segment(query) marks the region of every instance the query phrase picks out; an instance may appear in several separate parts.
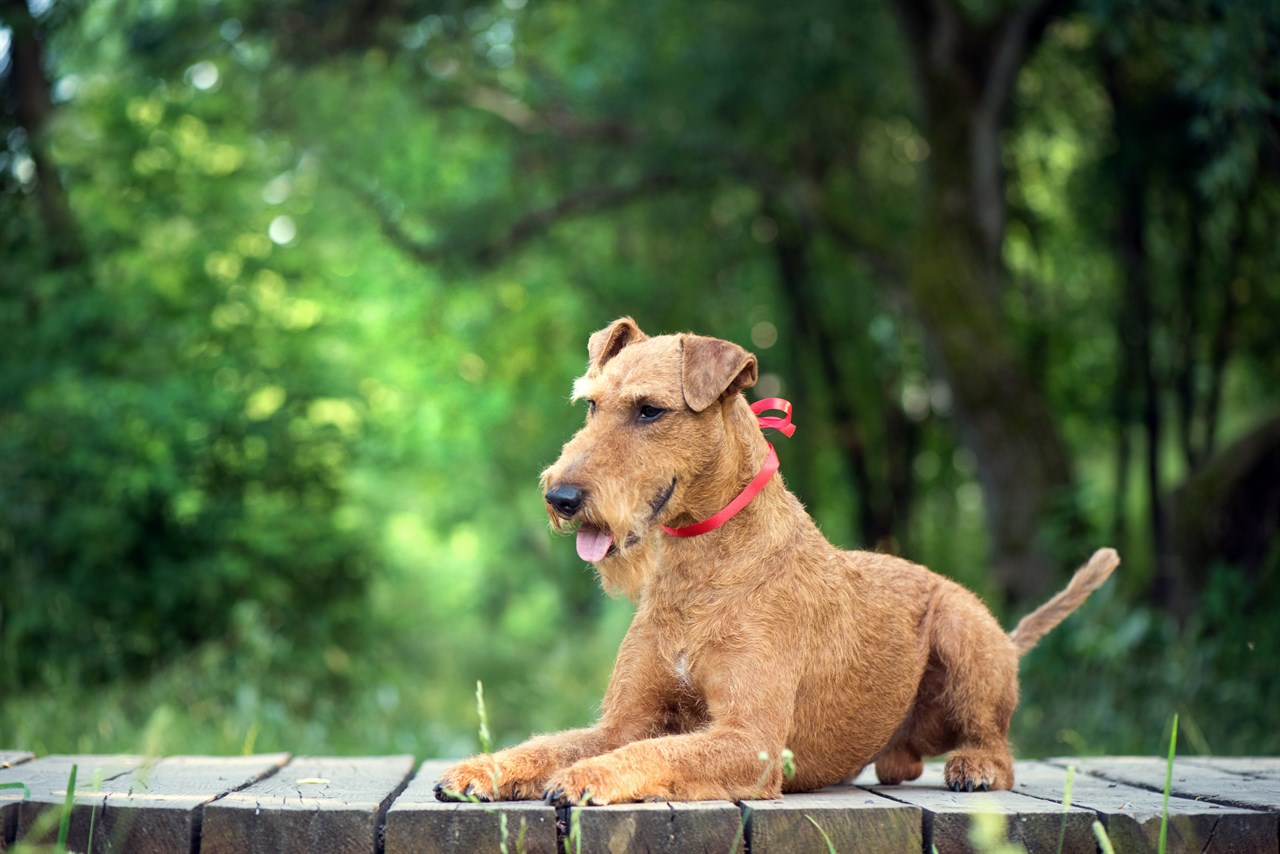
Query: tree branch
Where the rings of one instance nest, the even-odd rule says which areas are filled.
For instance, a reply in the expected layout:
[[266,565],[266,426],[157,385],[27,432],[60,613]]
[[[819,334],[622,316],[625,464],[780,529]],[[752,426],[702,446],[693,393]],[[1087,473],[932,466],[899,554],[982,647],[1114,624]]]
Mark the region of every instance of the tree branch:
[[670,173],[657,172],[627,184],[586,187],[571,191],[550,204],[526,213],[493,238],[468,246],[456,240],[444,239],[427,244],[409,235],[399,223],[399,219],[374,192],[359,186],[344,176],[335,176],[336,180],[375,213],[381,231],[394,246],[424,265],[437,264],[454,258],[484,267],[491,267],[565,220],[620,208],[647,196],[656,195],[685,185],[687,181]]
[[544,133],[575,141],[625,145],[633,145],[643,141],[647,135],[642,131],[618,121],[606,121],[592,122],[584,121],[564,109],[545,112],[536,111],[511,94],[495,87],[480,85],[462,94],[462,103],[500,118],[521,132],[533,134]]

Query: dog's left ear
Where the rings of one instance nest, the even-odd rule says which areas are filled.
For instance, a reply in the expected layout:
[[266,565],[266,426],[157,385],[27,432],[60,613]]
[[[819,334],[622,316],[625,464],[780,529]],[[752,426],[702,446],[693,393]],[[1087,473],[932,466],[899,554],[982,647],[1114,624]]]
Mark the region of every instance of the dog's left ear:
[[719,339],[685,334],[682,338],[682,363],[683,392],[686,403],[693,411],[700,412],[722,397],[754,386],[759,375],[756,357],[738,345]]
[[647,340],[648,336],[642,331],[631,317],[623,317],[616,320],[607,327],[591,334],[588,344],[588,377],[599,373],[607,362],[617,355],[625,346]]

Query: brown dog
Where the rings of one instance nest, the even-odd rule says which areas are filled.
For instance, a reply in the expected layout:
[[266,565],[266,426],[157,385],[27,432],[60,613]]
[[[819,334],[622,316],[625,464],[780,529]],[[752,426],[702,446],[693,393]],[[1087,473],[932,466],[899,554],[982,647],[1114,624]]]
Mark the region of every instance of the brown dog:
[[[476,756],[449,769],[435,787],[439,798],[528,799],[543,797],[558,805],[638,801],[771,798],[851,779],[873,761],[881,783],[894,784],[920,776],[923,757],[950,752],[944,779],[953,790],[1011,789],[1014,771],[1006,733],[1018,699],[1017,658],[1084,601],[1120,562],[1112,549],[1100,549],[1064,590],[1006,634],[982,602],[961,586],[908,561],[882,554],[838,551],[826,541],[799,502],[776,476],[719,528],[692,537],[677,529],[715,516],[754,480],[773,453],[742,393],[758,379],[755,356],[727,341],[687,334],[649,338],[627,317],[590,336],[588,372],[574,386],[575,398],[588,400],[588,420],[542,477],[553,523],[576,522],[579,555],[595,564],[607,591],[625,593],[638,603],[634,619],[621,647],[596,726],[537,737],[491,756]],[[785,782],[780,758],[790,748],[797,772]]]

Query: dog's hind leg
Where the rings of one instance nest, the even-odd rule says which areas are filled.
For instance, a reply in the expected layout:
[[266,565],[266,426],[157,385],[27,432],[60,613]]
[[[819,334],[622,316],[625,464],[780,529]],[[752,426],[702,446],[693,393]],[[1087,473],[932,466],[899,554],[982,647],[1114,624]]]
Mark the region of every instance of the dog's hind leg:
[[945,783],[955,791],[1013,788],[1013,761],[1008,742],[1008,729],[1018,698],[1016,649],[987,609],[968,591],[955,585],[940,598],[927,629],[931,648],[930,669],[940,678],[935,697],[930,698],[927,715],[935,721],[934,734],[946,736],[922,747],[927,755],[952,750],[944,768]]
[[903,782],[914,780],[922,775],[924,767],[921,754],[911,745],[905,742],[895,742],[888,747],[875,759],[875,770],[878,781],[884,785],[897,785]]

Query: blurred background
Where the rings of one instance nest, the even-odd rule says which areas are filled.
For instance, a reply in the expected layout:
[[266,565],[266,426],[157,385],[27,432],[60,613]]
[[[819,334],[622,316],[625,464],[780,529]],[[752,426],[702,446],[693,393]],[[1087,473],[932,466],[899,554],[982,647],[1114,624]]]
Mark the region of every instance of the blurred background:
[[1280,536],[1280,6],[1269,0],[868,0],[629,0],[0,0],[0,745],[41,751],[467,753],[477,750],[475,684],[482,679],[496,742],[591,721],[633,606],[606,598],[569,541],[548,532],[536,478],[584,416],[567,398],[590,332],[627,313],[651,333],[693,330],[741,342],[761,358],[760,396],[789,396],[801,431],[780,449],[783,474],[835,544],[901,553],[971,586],[1012,626],[1102,543],[1118,546],[1125,561],[1112,582],[1026,658],[1013,738],[1019,754],[1159,753],[1175,711],[1184,752],[1280,753]]

